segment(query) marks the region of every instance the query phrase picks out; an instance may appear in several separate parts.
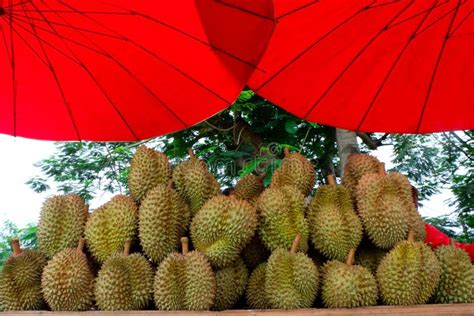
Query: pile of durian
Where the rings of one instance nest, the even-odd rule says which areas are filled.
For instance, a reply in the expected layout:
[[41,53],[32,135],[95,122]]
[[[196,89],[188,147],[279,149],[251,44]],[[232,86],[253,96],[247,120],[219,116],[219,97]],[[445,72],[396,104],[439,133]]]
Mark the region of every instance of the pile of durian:
[[265,189],[262,175],[248,175],[242,178],[228,196],[221,193],[220,186],[205,164],[191,152],[189,159],[172,168],[166,155],[141,145],[132,159],[129,177],[129,195],[118,195],[91,213],[83,199],[73,194],[48,198],[42,207],[37,234],[39,251],[21,249],[18,239],[12,241],[14,253],[7,261],[0,276],[0,305],[6,310],[28,310],[49,309],[54,311],[119,310],[157,309],[162,310],[223,310],[237,308],[267,309],[330,308],[351,308],[376,305],[407,305],[431,303],[468,303],[474,301],[474,269],[466,252],[453,246],[444,246],[434,251],[424,243],[424,225],[413,200],[412,188],[406,177],[398,173],[386,173],[383,164],[372,156],[360,154],[351,155],[340,186],[331,175],[327,184],[318,187],[312,199],[308,199],[315,187],[315,170],[310,161],[300,154],[286,151],[281,166],[274,172],[270,185]]

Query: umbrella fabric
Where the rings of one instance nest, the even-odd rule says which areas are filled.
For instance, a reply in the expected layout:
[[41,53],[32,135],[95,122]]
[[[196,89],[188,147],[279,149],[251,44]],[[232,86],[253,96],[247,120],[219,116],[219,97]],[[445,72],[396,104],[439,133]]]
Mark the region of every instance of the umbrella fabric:
[[0,0],[0,133],[37,139],[56,140],[132,141],[157,136],[186,128],[213,115],[229,106],[238,95],[255,69],[273,31],[273,5],[271,0],[246,1],[231,3],[214,0],[132,1],[128,0]]
[[[439,230],[435,227],[429,224],[425,224],[426,237],[425,242],[435,249],[443,245],[451,245],[451,238]],[[454,246],[455,246],[464,250],[468,253],[472,262],[474,262],[474,243],[469,244],[457,242],[454,242]]]
[[250,81],[250,87],[262,96],[301,118],[328,125],[355,131],[374,132],[425,133],[440,131],[474,129],[474,0],[320,0],[316,1],[303,1],[288,13],[279,13],[282,2],[275,2],[277,27],[268,48],[258,68],[263,71],[255,72]]

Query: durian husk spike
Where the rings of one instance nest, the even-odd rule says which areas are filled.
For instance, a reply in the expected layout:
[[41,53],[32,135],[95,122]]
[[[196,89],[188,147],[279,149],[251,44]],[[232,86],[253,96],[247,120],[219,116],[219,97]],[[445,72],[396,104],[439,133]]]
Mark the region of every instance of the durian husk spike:
[[415,242],[415,232],[414,230],[410,230],[408,234],[407,241],[410,242]]
[[379,167],[378,171],[379,175],[386,175],[385,167],[385,163],[381,162],[379,165]]
[[292,243],[291,250],[290,249],[290,254],[292,255],[296,254],[298,246],[300,242],[302,237],[300,233],[298,233]]
[[285,147],[283,150],[285,156],[287,156],[291,153],[290,152],[289,148]]
[[189,252],[189,239],[186,237],[182,237],[181,240],[182,249],[182,253],[185,257]]
[[84,238],[80,238],[78,244],[77,249],[76,247],[77,252],[84,254],[83,253],[84,245],[85,243]]
[[14,257],[18,256],[22,254],[22,251],[20,246],[20,242],[19,238],[13,238],[12,240],[11,238],[11,243],[13,250],[13,255]]
[[348,266],[352,266],[354,263],[355,259],[355,255],[356,251],[355,249],[351,249],[349,252],[346,262],[346,263]]
[[127,240],[124,245],[124,249],[123,254],[124,256],[128,256],[130,253],[132,241],[131,240]]
[[332,186],[336,186],[336,180],[334,174],[329,174],[331,175],[328,175],[326,179],[327,179],[327,181],[328,185]]

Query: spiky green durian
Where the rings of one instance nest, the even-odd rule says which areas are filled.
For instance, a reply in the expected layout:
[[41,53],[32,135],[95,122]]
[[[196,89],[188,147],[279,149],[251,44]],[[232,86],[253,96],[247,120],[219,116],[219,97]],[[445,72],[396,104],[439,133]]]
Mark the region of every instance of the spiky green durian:
[[138,212],[137,207],[133,199],[127,196],[119,195],[114,197],[108,202],[93,212],[86,223],[85,236],[88,247],[95,259],[101,263],[105,261],[110,255],[115,254],[121,251],[126,240],[133,240],[136,235],[138,218]]
[[355,259],[355,263],[366,268],[372,273],[375,274],[377,270],[379,264],[382,259],[387,253],[387,251],[382,249],[378,248],[368,241],[364,239],[361,244],[357,250]]
[[41,210],[39,222],[37,228],[37,237],[39,249],[50,258],[59,252],[67,248],[75,247],[84,233],[84,229],[88,216],[88,207],[80,196],[72,194],[66,195],[54,196],[47,199],[44,203]]
[[167,256],[160,265],[156,273],[154,284],[154,297],[156,306],[162,310],[208,310],[214,305],[216,293],[216,278],[209,262],[204,255],[197,251],[188,252],[188,242],[187,238],[182,238],[183,254],[173,253]]
[[398,175],[392,174],[385,175],[382,163],[378,174],[366,174],[360,179],[357,191],[357,198],[358,212],[362,220],[365,231],[372,242],[378,247],[385,249],[389,249],[399,242],[405,239],[412,224],[410,223],[412,212],[414,205],[410,194],[408,198],[401,193],[398,180]]
[[234,196],[226,196],[220,195],[213,198],[208,201],[195,216],[191,225],[191,236],[194,247],[205,255],[214,267],[219,268],[223,268],[232,264],[237,260],[241,251],[251,239],[255,232],[257,225],[257,220],[256,209],[249,203]]
[[42,308],[44,304],[41,292],[41,275],[47,262],[46,256],[38,252],[30,250],[21,250],[18,239],[13,239],[12,244],[14,252],[5,262],[2,271],[0,271],[0,304],[6,311],[33,310],[37,310]]
[[252,202],[254,202],[263,191],[264,190],[263,179],[265,174],[258,176],[250,174],[241,178],[237,183],[234,190],[234,195],[238,198]]
[[357,188],[359,181],[364,175],[369,174],[377,174],[379,169],[379,165],[380,163],[378,159],[370,155],[362,154],[351,154],[348,158],[347,162],[344,169],[344,175],[342,179],[342,183],[348,190],[354,202],[356,202]]
[[266,296],[272,308],[285,309],[307,308],[311,307],[316,297],[319,285],[319,274],[318,269],[312,260],[302,252],[295,253],[301,236],[297,234],[290,251],[281,248],[274,251],[268,260],[265,277],[265,288]]
[[266,248],[261,241],[258,233],[256,233],[251,240],[247,245],[242,251],[241,254],[244,261],[249,270],[253,270],[259,265],[267,260],[270,254]]
[[365,268],[361,266],[353,265],[355,250],[350,250],[346,263],[335,260],[328,262],[323,266],[322,287],[322,298],[325,306],[331,308],[351,308],[377,305],[378,293],[377,282],[374,276]]
[[220,186],[214,176],[209,171],[206,164],[202,161],[196,158],[196,157],[190,149],[190,159],[179,164],[173,171],[173,180],[177,191],[185,200],[190,206],[191,215],[194,216],[209,199],[221,193]]
[[355,212],[352,205],[352,201],[348,192],[344,186],[336,186],[333,176],[330,176],[331,185],[324,185],[319,187],[308,208],[308,221],[311,234],[311,239],[315,248],[323,254],[326,258],[342,261],[346,259],[350,250],[356,248],[359,244],[362,238],[362,225],[359,218]]
[[159,184],[167,185],[171,178],[172,170],[168,157],[164,154],[153,149],[149,148],[142,144],[137,150],[131,160],[131,165],[128,180],[128,185],[131,195],[138,203],[145,197],[147,192]]
[[125,245],[123,254],[119,254],[113,255],[106,260],[98,274],[95,284],[95,296],[98,307],[102,310],[116,311],[121,310],[139,310],[145,308],[152,297],[154,274],[149,262],[141,255],[137,253],[129,255],[130,248],[130,244],[129,240]]
[[424,242],[414,242],[414,232],[410,232],[409,241],[403,241],[396,245],[382,260],[377,271],[377,279],[379,284],[380,294],[385,304],[390,305],[406,305],[425,304],[434,292],[439,282],[441,270],[440,264],[433,251]]
[[308,159],[299,153],[290,153],[288,149],[284,148],[285,156],[280,167],[273,173],[272,178],[271,187],[281,187],[289,185],[296,187],[305,196],[310,195],[315,183],[315,174],[314,167]]
[[306,252],[308,248],[308,237],[309,233],[307,220],[305,218],[304,196],[298,189],[292,186],[285,186],[281,187],[275,187],[267,188],[260,196],[257,203],[258,210],[260,217],[260,224],[259,231],[262,241],[267,248],[272,251],[278,248],[290,249],[295,235],[299,233],[302,237],[299,247],[299,251]]
[[474,267],[467,252],[460,248],[448,245],[439,247],[434,251],[441,265],[441,272],[440,281],[434,296],[435,302],[444,304],[448,303],[474,303]]
[[181,196],[168,186],[164,185],[159,185],[148,192],[147,196],[143,199],[139,209],[139,232],[140,242],[144,252],[149,257],[155,262],[160,263],[168,254],[179,249],[180,239],[184,234],[190,222],[190,216],[189,207],[184,201]]
[[235,305],[246,289],[248,276],[248,271],[243,261],[239,258],[232,266],[216,271],[216,283],[217,287],[216,294],[215,303],[213,307],[214,310],[224,310],[232,308]]
[[65,249],[54,256],[48,263],[43,272],[42,279],[42,291],[45,299],[52,311],[85,311],[90,309],[93,303],[94,281],[94,277],[91,271],[86,257],[82,251],[84,242],[81,238],[77,249],[71,248]]
[[253,309],[270,309],[271,307],[270,303],[267,298],[265,290],[265,278],[267,265],[265,261],[259,265],[252,273],[249,279],[246,291],[246,299],[249,306]]

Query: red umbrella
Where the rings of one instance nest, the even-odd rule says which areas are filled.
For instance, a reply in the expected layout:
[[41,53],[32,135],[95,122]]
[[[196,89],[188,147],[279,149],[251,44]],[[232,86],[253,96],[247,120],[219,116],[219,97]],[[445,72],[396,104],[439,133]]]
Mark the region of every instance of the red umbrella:
[[256,72],[250,82],[250,86],[259,94],[299,117],[320,123],[356,131],[377,132],[423,133],[452,130],[474,129],[474,0],[327,0],[311,1],[303,1],[288,13],[278,14],[280,2],[275,3],[277,25],[268,49],[259,66],[262,71]]
[[244,1],[231,3],[215,0],[132,1],[128,0],[0,0],[0,133],[39,139],[58,140],[112,140],[129,141],[148,138],[186,128],[221,111],[234,101],[254,70],[274,28],[272,0]]

